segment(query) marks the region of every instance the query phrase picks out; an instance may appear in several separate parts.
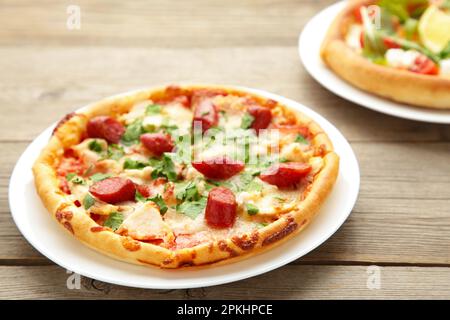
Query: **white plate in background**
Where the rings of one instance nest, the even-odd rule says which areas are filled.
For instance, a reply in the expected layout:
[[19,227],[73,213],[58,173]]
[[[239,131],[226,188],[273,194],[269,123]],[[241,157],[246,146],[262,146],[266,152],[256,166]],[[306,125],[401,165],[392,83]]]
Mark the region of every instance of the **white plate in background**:
[[299,38],[299,52],[301,60],[306,69],[311,76],[323,86],[335,94],[347,100],[376,111],[401,118],[426,122],[450,124],[450,110],[439,110],[412,106],[391,101],[366,92],[355,87],[339,77],[324,64],[320,56],[320,47],[331,24],[338,14],[343,10],[348,1],[341,1],[326,8],[311,19],[304,28]]

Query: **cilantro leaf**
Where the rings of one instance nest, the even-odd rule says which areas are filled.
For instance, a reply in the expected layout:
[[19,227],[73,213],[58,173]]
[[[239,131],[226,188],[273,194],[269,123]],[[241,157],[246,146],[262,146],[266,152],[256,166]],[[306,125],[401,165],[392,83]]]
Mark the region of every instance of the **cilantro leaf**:
[[103,148],[101,144],[95,139],[90,142],[89,141],[88,147],[90,150],[95,152],[100,153],[103,151]]
[[295,142],[304,144],[308,144],[308,140],[302,135],[301,134],[297,134],[296,139],[295,137]]
[[94,205],[95,201],[95,200],[88,192],[85,197],[83,201],[83,205],[86,210],[87,210]]
[[84,185],[86,184],[85,180],[80,177],[77,176],[75,177],[72,179],[71,178],[71,182],[75,184]]
[[119,146],[121,145],[114,144],[112,144],[108,146],[107,153],[107,157],[110,159],[118,161],[119,160],[123,157],[125,153],[123,147]]
[[251,115],[249,113],[245,113],[243,117],[242,118],[241,125],[239,126],[243,129],[247,129],[250,128],[255,118]]
[[109,215],[108,219],[104,222],[104,226],[112,229],[115,231],[118,229],[123,222],[124,218],[123,214],[116,212],[114,212]]
[[66,175],[66,179],[67,181],[71,181],[76,175],[76,173],[72,173],[74,172],[70,173],[67,173]]
[[90,177],[91,180],[95,182],[101,181],[111,177],[111,175],[110,174],[96,173],[91,176]]
[[256,215],[259,211],[258,207],[250,203],[247,203],[246,206],[247,211],[248,215]]
[[142,119],[138,119],[133,122],[127,126],[126,130],[121,139],[123,144],[128,146],[134,144],[139,143],[139,140],[140,136],[144,131],[142,125]]
[[176,209],[179,213],[184,214],[192,219],[194,219],[200,214],[204,211],[205,207],[206,207],[207,199],[206,197],[202,197],[197,201],[186,201],[181,204],[177,205]]
[[137,190],[136,189],[135,196],[135,200],[138,202],[144,202],[148,199],[146,198]]
[[124,162],[123,167],[125,169],[142,169],[149,165],[148,164],[140,161],[139,161],[128,158],[126,158]]
[[176,199],[181,200],[194,201],[199,199],[200,197],[196,184],[192,181],[184,181],[186,182],[178,183],[175,187],[175,193]]
[[149,198],[146,200],[154,202],[159,208],[161,214],[163,215],[167,212],[168,208],[166,204],[161,195],[157,194],[159,195],[154,196],[156,197]]
[[165,177],[170,181],[176,181],[177,179],[177,174],[175,170],[175,166],[170,155],[166,153],[164,153],[161,160],[159,161],[154,161],[157,159],[153,159],[149,164],[153,166],[153,170],[151,174],[152,179],[156,179],[158,177]]
[[157,104],[151,104],[146,107],[146,109],[145,114],[148,115],[159,114],[161,111],[161,106]]

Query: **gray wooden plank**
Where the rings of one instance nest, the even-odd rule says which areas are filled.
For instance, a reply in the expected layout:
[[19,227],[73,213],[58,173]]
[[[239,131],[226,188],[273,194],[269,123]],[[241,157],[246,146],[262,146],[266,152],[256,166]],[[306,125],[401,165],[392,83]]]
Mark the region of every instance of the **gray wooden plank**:
[[3,25],[0,31],[0,45],[55,45],[62,46],[85,45],[128,47],[132,46],[145,47],[209,47],[232,46],[258,46],[270,43],[277,45],[292,45],[306,21],[322,8],[332,3],[332,0],[308,1],[286,0],[271,0],[253,1],[249,0],[233,1],[207,0],[178,1],[154,0],[150,2],[144,0],[132,1],[108,1],[107,5],[100,1],[79,0],[75,3],[81,10],[81,29],[69,31],[66,25],[68,3],[55,0],[35,2],[24,0],[3,1],[0,16]]
[[[289,265],[263,275],[237,282],[218,286],[184,290],[153,290],[137,289],[113,285],[82,277],[79,289],[68,290],[67,283],[69,275],[64,269],[53,266],[29,267],[0,267],[0,298],[5,299],[150,299],[180,299],[184,300],[197,299],[314,299],[450,299],[450,268],[392,267],[383,267],[349,266],[297,266]],[[378,283],[373,277],[377,275],[381,276]]]

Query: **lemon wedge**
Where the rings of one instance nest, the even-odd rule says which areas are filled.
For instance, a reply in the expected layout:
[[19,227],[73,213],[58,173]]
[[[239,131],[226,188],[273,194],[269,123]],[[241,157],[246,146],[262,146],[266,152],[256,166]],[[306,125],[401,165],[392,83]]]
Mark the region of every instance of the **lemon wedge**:
[[444,48],[450,40],[450,14],[447,13],[441,10],[435,5],[431,5],[423,14],[420,19],[419,23],[418,28],[420,39],[424,46],[433,52],[438,53],[444,49]]

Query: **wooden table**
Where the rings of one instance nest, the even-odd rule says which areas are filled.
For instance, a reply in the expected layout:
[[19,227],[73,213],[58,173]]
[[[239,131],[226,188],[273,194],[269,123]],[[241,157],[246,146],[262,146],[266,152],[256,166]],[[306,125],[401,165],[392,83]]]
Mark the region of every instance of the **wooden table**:
[[[423,123],[399,119],[374,112],[343,100],[323,88],[308,75],[299,60],[297,52],[298,35],[310,17],[333,2],[328,0],[247,0],[233,1],[213,0],[167,1],[163,0],[143,1],[74,1],[81,9],[81,30],[66,29],[66,3],[60,1],[2,0],[0,4],[0,109],[0,289],[0,298],[140,298],[144,299],[191,298],[295,299],[312,298],[450,298],[450,126]],[[263,89],[291,98],[311,107],[335,124],[349,140],[359,160],[361,171],[361,188],[358,201],[349,219],[332,238],[308,255],[282,268],[257,277],[221,286],[189,290],[145,290],[122,287],[83,278],[80,290],[70,290],[66,288],[67,272],[44,257],[31,247],[18,231],[10,215],[7,192],[10,174],[19,156],[37,134],[67,113],[85,104],[113,94],[140,87],[181,81],[193,81],[243,85]],[[367,284],[371,265],[379,266],[381,281],[379,289],[371,289]]]

